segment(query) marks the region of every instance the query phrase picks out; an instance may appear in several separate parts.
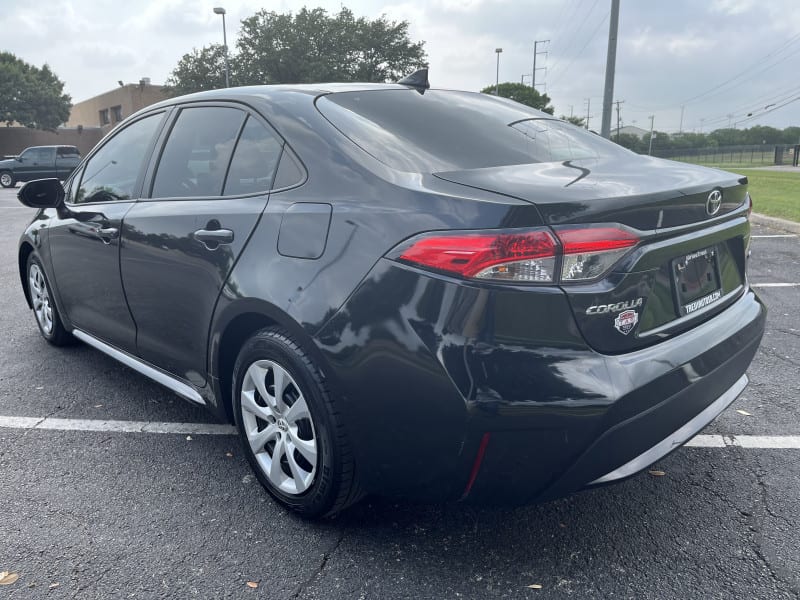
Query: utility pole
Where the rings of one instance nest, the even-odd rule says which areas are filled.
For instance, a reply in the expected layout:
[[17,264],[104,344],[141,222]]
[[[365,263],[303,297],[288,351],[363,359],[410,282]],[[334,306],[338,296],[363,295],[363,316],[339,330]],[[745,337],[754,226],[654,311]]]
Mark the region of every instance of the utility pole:
[[620,129],[620,104],[625,102],[623,101],[625,100],[619,101],[619,100],[615,102],[616,106],[617,120],[617,129],[616,127],[617,135],[617,143],[619,143]]
[[728,114],[727,116],[729,120],[728,123],[728,129],[732,128],[731,127],[732,120],[733,116],[732,114]]
[[586,101],[586,110],[587,110],[585,127],[588,131],[589,130],[590,110],[590,99],[592,98],[587,98]]
[[610,138],[610,130],[611,112],[613,100],[614,90],[615,68],[619,17],[619,8],[620,4],[619,0],[611,0],[611,7],[608,45],[603,107],[601,129],[601,135],[605,138]]
[[705,118],[701,118],[700,121],[700,132],[702,135],[703,131]]
[[681,105],[681,113],[679,129],[679,134],[682,133],[682,129],[684,118],[685,105]]
[[652,153],[653,134],[654,130],[654,115],[649,116],[651,123],[650,133],[649,144],[648,155],[651,155]]
[[496,48],[495,50],[497,57],[496,78],[496,82],[495,95],[499,97],[499,69],[500,55],[503,51],[503,48]]
[[570,105],[570,115],[569,115],[571,119],[573,116],[573,105]]
[[[549,43],[551,40],[538,40],[534,42],[533,68],[532,77],[532,87],[534,90],[536,89],[537,55],[542,54],[547,55],[547,51],[538,52],[538,44],[542,44]],[[540,67],[539,70],[546,70],[546,68]]]

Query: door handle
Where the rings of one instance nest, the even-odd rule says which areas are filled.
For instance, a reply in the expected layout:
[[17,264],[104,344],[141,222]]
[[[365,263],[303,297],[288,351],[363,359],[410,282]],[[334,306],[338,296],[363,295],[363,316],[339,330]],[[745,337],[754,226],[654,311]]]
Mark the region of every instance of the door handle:
[[207,229],[201,229],[193,232],[193,237],[202,244],[209,250],[213,250],[218,249],[219,245],[232,243],[234,240],[234,231],[227,229],[215,229],[211,230]]
[[101,228],[97,230],[97,235],[103,239],[104,241],[113,239],[117,238],[119,234],[119,229],[112,227],[106,228]]

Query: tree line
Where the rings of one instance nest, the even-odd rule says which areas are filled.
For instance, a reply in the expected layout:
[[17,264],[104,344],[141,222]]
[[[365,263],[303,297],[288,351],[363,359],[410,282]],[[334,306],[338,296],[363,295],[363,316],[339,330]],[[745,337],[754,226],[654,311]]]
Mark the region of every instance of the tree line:
[[[674,153],[682,150],[703,149],[709,149],[734,146],[749,146],[762,145],[767,146],[800,144],[800,127],[793,126],[782,129],[760,125],[744,129],[724,128],[705,133],[685,132],[671,134],[659,131],[653,131],[653,154]],[[647,153],[650,145],[650,131],[641,138],[632,134],[622,133],[618,136],[612,132],[611,139],[621,145],[636,152]]]

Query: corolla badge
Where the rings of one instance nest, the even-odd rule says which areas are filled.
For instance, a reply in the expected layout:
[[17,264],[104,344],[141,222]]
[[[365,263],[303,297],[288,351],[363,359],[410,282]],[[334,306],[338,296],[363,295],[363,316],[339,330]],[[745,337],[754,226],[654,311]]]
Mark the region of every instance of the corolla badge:
[[622,312],[615,318],[614,325],[617,330],[624,335],[628,335],[635,327],[638,322],[638,313],[633,310],[627,310]]
[[722,192],[719,190],[713,190],[709,195],[707,199],[706,206],[707,215],[711,216],[715,215],[719,210],[721,206],[722,198]]

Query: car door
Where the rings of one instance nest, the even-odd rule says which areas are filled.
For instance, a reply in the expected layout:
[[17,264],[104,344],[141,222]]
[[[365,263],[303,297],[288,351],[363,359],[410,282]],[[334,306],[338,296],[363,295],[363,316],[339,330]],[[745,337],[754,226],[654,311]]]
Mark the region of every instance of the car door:
[[185,106],[175,115],[158,161],[150,166],[150,197],[134,206],[124,218],[121,258],[121,271],[129,307],[137,326],[137,350],[142,359],[198,387],[205,385],[207,342],[210,322],[216,302],[225,281],[267,203],[269,191],[283,145],[282,139],[259,117],[239,106],[214,104]]
[[120,233],[123,217],[135,203],[142,182],[144,168],[165,115],[160,112],[143,117],[115,133],[91,156],[74,179],[63,209],[50,227],[49,244],[56,284],[63,309],[73,326],[129,353],[135,353],[136,327],[126,303],[119,266]]

